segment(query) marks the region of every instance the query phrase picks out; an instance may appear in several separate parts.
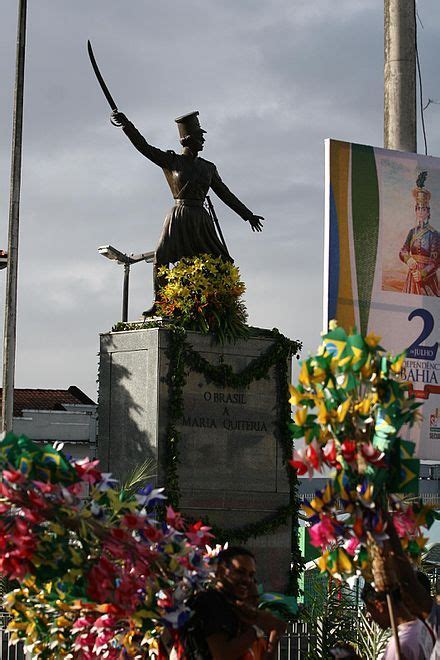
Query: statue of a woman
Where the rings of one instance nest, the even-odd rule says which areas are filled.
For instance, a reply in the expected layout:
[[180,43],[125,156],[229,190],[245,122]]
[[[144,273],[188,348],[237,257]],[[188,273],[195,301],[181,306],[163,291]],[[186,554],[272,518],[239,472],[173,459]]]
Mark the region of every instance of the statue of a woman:
[[[252,226],[253,231],[262,232],[262,217],[253,214],[227,187],[221,179],[214,164],[197,155],[203,148],[205,131],[200,127],[197,111],[176,119],[183,149],[181,154],[177,154],[173,151],[163,151],[150,145],[123,113],[114,111],[111,118],[112,123],[121,127],[132,143],[144,156],[163,169],[166,178],[174,199],[174,205],[166,217],[159,242],[155,252],[154,273],[154,285],[156,294],[158,289],[157,267],[174,263],[184,257],[192,257],[205,253],[228,260],[233,261],[221,234],[216,230],[214,213],[205,208],[205,199],[210,188],[216,193],[221,200]],[[153,314],[155,310],[153,306],[145,315]]]

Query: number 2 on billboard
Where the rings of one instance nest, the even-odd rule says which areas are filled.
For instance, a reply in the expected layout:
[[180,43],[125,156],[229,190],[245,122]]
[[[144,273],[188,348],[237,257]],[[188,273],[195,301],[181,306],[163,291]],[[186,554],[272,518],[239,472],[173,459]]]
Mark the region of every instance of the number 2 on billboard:
[[410,321],[416,317],[420,317],[423,322],[423,328],[418,338],[411,344],[407,350],[407,357],[420,358],[424,358],[430,360],[434,360],[436,356],[438,347],[438,342],[430,346],[422,345],[422,344],[431,334],[434,328],[434,319],[432,315],[428,310],[421,308],[412,311],[408,317],[408,321]]

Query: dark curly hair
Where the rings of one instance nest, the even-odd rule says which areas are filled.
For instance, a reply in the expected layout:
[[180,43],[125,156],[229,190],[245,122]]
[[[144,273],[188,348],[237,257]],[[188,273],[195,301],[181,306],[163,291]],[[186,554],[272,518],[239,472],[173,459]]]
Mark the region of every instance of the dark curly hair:
[[255,560],[254,554],[248,549],[244,547],[236,546],[231,546],[226,549],[221,551],[218,556],[218,564],[223,564],[230,565],[231,561],[235,558],[239,556],[246,556],[250,557]]

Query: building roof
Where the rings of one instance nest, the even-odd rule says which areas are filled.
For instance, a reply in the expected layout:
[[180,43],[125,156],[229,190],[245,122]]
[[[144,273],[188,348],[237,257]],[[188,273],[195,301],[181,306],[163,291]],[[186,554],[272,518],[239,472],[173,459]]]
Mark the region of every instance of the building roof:
[[[39,410],[58,411],[65,410],[65,405],[95,405],[97,404],[76,386],[70,386],[67,390],[57,389],[14,389],[14,408],[13,417],[21,417],[24,410]],[[2,388],[0,388],[0,399],[2,396]]]

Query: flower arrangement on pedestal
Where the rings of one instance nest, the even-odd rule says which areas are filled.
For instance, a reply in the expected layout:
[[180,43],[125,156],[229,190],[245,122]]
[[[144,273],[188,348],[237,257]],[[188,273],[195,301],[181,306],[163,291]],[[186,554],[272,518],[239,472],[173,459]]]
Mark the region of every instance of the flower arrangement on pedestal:
[[183,258],[172,268],[162,266],[159,270],[159,280],[162,284],[157,295],[156,306],[158,313],[187,329],[200,331],[205,334],[212,333],[220,342],[231,341],[248,336],[247,313],[242,297],[245,291],[245,285],[241,280],[238,268],[230,262],[206,254],[191,258]]
[[16,640],[23,639],[33,658],[77,658],[81,659],[160,656],[160,639],[165,634],[172,640],[191,614],[185,600],[205,583],[211,571],[205,545],[213,537],[202,523],[186,524],[181,515],[167,506],[164,520],[159,521],[155,515],[165,499],[163,489],[145,488],[134,496],[114,489],[115,483],[109,475],[99,472],[98,461],[70,460],[56,447],[38,445],[26,438],[9,435],[0,443],[0,468],[3,472],[0,487],[0,573],[19,585],[5,596],[6,607],[13,617],[9,627]]
[[[323,554],[317,561],[321,570],[342,580],[357,573],[374,582],[376,590],[390,593],[399,581],[393,567],[391,547],[397,541],[396,532],[405,551],[413,558],[418,558],[427,540],[421,528],[431,526],[436,514],[417,497],[419,461],[413,457],[415,444],[400,437],[405,427],[409,428],[417,421],[419,405],[409,393],[407,385],[399,376],[405,355],[387,355],[374,334],[363,337],[357,333],[348,334],[333,321],[317,354],[303,361],[297,387],[291,387],[291,403],[296,406],[291,432],[294,439],[305,437],[305,448],[295,452],[290,464],[301,474],[321,472],[326,468],[333,468],[333,476],[323,491],[317,491],[313,500],[304,502],[303,508],[311,525],[309,531],[311,543],[322,548]],[[409,493],[415,496],[410,500],[402,496]]]

